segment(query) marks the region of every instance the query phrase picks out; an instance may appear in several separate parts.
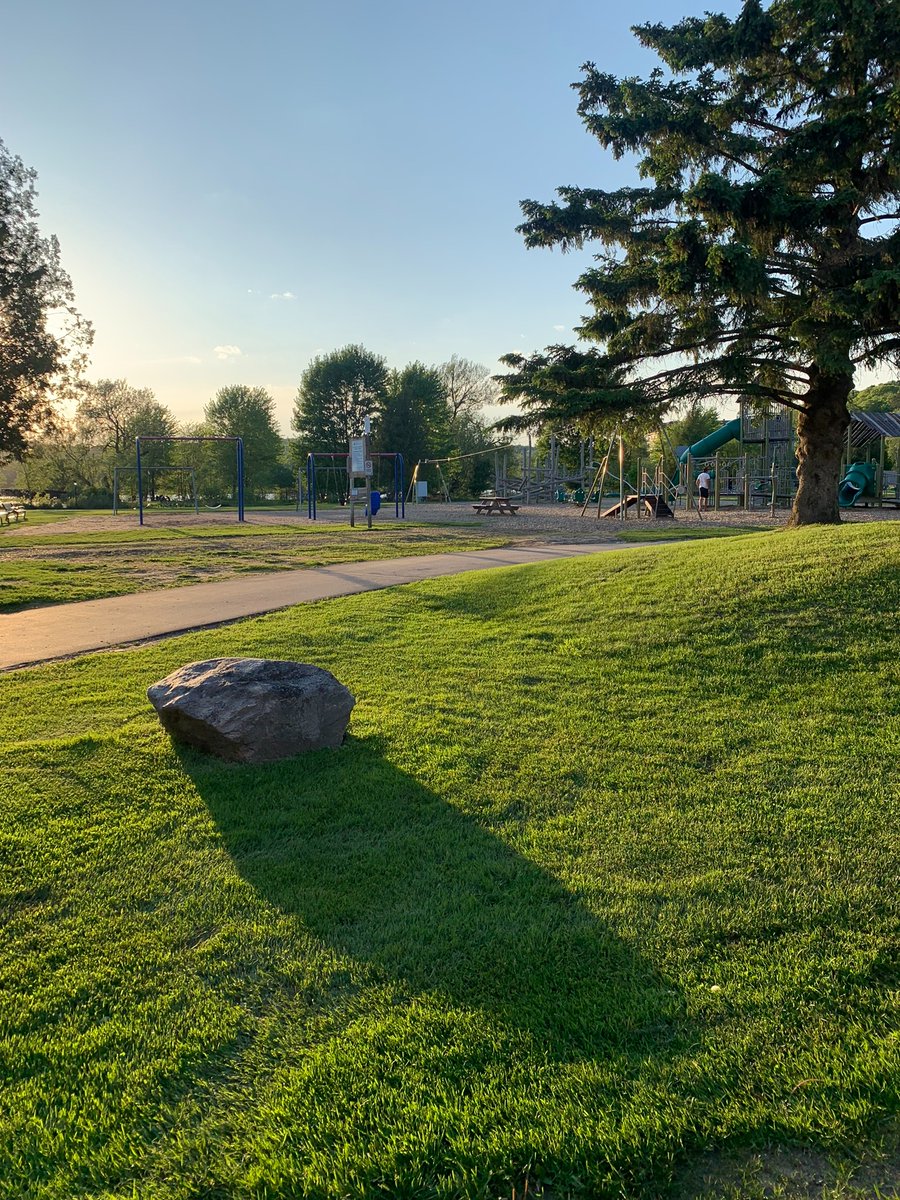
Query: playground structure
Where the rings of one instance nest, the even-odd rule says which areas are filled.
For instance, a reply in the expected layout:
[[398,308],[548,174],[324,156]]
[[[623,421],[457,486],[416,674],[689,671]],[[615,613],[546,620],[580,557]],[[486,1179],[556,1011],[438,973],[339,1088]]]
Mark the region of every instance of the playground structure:
[[[144,468],[150,476],[156,476],[156,485],[158,489],[159,477],[180,476],[178,491],[180,500],[183,495],[183,486],[186,477],[190,487],[190,504],[194,511],[195,515],[199,514],[199,499],[195,468],[188,466],[170,466]],[[137,503],[137,488],[141,486],[142,482],[137,475],[139,468],[115,466],[113,472],[113,516],[117,515],[120,507],[120,489],[122,476],[134,473],[136,477],[135,488],[135,503]],[[151,483],[151,489],[156,490]]]
[[[142,447],[144,443],[163,442],[222,443],[233,443],[235,448],[237,519],[240,523],[245,521],[244,504],[244,451],[242,438],[236,437],[202,435],[196,436],[164,435],[149,434],[137,436],[135,440],[136,464],[133,469],[136,473],[136,484],[139,520],[140,526],[144,525],[144,497],[143,474],[145,469],[158,474],[164,474],[185,470],[189,472],[192,478],[192,493],[195,511],[200,511],[194,469],[155,465],[151,468],[146,468],[142,461]],[[119,467],[114,472],[114,514],[118,507],[118,474]]]
[[[791,503],[796,487],[793,423],[789,411],[760,417],[744,404],[739,415],[688,447],[668,447],[676,469],[668,475],[663,457],[639,459],[634,474],[636,484],[625,476],[624,447],[617,431],[610,440],[607,452],[598,462],[594,438],[582,439],[577,448],[577,466],[573,462],[575,450],[566,454],[558,439],[551,434],[544,453],[535,450],[530,435],[526,447],[503,446],[452,458],[422,460],[413,471],[409,493],[419,499],[416,487],[420,469],[428,464],[437,470],[443,500],[452,500],[442,466],[464,458],[494,455],[494,494],[527,506],[568,501],[582,505],[582,514],[595,501],[598,515],[624,517],[629,512],[656,517],[672,517],[675,509],[696,507],[695,478],[703,468],[711,472],[714,490],[710,507],[734,505],[750,508]],[[720,449],[736,439],[741,449],[737,456],[720,455]],[[661,442],[669,444],[664,425],[659,430]],[[618,442],[619,450],[617,467],[612,453]]]
[[900,480],[897,469],[898,463],[895,454],[895,469],[889,471],[885,469],[887,439],[900,439],[900,413],[852,411],[847,437],[838,501],[841,508],[860,506],[888,507],[900,508]]
[[567,500],[571,495],[576,498],[588,488],[596,470],[594,438],[580,440],[578,452],[579,463],[577,467],[567,464],[563,450],[557,438],[551,434],[545,454],[536,452],[529,435],[527,447],[500,447],[494,451],[495,494],[517,500],[526,505],[552,503]]
[[[773,510],[778,503],[791,502],[796,485],[796,459],[793,448],[793,424],[790,413],[759,415],[743,402],[738,415],[688,446],[672,446],[664,425],[659,426],[660,445],[665,445],[675,468],[666,468],[665,456],[637,461],[635,486],[625,475],[624,439],[619,430],[614,434],[586,492],[576,492],[574,497],[585,515],[590,504],[596,503],[596,516],[626,518],[632,509],[637,517],[673,518],[679,508],[699,511],[695,481],[700,472],[708,472],[713,483],[708,508],[718,509],[733,506],[749,509],[764,505]],[[737,441],[740,453],[731,457],[720,454],[722,447]],[[618,444],[618,463],[613,465],[613,451]]]
[[[324,460],[326,468],[324,473],[326,498],[329,483],[333,484],[336,500],[342,507],[350,501],[352,525],[353,519],[354,478],[366,478],[366,514],[371,528],[371,519],[380,506],[381,493],[369,486],[374,470],[374,460],[391,460],[395,519],[405,519],[404,462],[402,453],[371,453],[355,468],[350,455],[345,452],[316,452],[308,454],[305,468],[307,512],[309,520],[317,520],[318,496],[321,479],[316,460]],[[296,511],[301,511],[303,490],[301,470],[298,474],[298,495]]]
[[[577,465],[573,464],[574,450],[566,454],[558,439],[551,434],[545,452],[539,454],[529,437],[526,447],[503,446],[452,458],[422,460],[413,471],[409,493],[420,499],[415,486],[422,466],[432,465],[438,473],[443,500],[451,501],[450,490],[441,467],[465,457],[494,456],[494,494],[527,506],[568,501],[583,505],[582,514],[592,502],[597,502],[597,515],[625,516],[632,509],[639,515],[672,517],[675,509],[695,507],[694,480],[701,469],[709,469],[715,483],[714,508],[731,503],[751,507],[772,503],[773,488],[777,501],[790,500],[796,487],[792,421],[789,412],[757,418],[746,405],[739,415],[689,447],[668,447],[677,464],[672,475],[666,473],[663,457],[637,461],[635,486],[625,475],[623,442],[616,431],[603,458],[597,461],[594,437],[579,442]],[[742,449],[737,458],[720,456],[718,450],[736,438]],[[613,450],[618,441],[618,471],[613,461]],[[603,504],[617,495],[617,501],[604,511]],[[664,426],[660,427],[660,439],[668,444]]]
[[[709,508],[742,507],[746,509],[790,507],[796,488],[795,432],[791,413],[785,409],[775,413],[758,413],[743,401],[738,415],[690,446],[677,448],[673,504],[693,509],[697,502],[695,479],[703,469],[712,476],[712,489],[709,501]],[[736,440],[740,451],[735,455],[722,455],[721,448]]]
[[[624,478],[621,438],[619,476],[607,468],[615,437],[589,491],[597,500],[597,515],[625,518],[631,508],[638,516],[671,517],[678,508],[699,510],[695,482],[700,471],[709,472],[713,482],[708,508],[716,510],[728,507],[776,509],[790,507],[797,488],[795,432],[790,411],[761,415],[742,402],[739,415],[690,446],[674,448],[675,470],[671,476],[666,475],[661,461],[654,464],[638,464],[636,487]],[[887,439],[900,437],[900,413],[852,411],[839,486],[839,505],[845,508],[855,505],[900,507],[898,472],[885,470]],[[604,489],[607,478],[619,487],[619,500],[603,510]],[[734,455],[721,454],[722,448],[736,440],[740,451]],[[590,502],[585,499],[582,515]]]

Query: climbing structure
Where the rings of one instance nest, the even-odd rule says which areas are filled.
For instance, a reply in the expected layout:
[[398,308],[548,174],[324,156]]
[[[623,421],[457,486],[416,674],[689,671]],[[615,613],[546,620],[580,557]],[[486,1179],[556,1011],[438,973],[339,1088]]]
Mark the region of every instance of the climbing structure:
[[[900,412],[873,412],[851,409],[851,420],[848,428],[842,475],[839,491],[839,505],[843,508],[857,506],[900,507],[900,491],[897,468],[900,455]],[[897,439],[894,450],[894,470],[886,469],[889,439]]]

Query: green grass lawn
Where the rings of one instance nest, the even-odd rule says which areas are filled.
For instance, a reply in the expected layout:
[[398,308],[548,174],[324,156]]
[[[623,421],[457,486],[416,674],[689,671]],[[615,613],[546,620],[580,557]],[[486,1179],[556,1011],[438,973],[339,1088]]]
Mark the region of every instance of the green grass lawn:
[[338,563],[501,546],[512,540],[508,536],[483,532],[479,528],[418,526],[411,523],[381,522],[370,531],[364,527],[239,524],[222,524],[116,528],[111,518],[109,529],[92,532],[68,531],[63,527],[0,542],[0,612],[136,592],[142,590],[220,580],[251,572],[294,569]]
[[773,532],[759,526],[716,526],[707,524],[689,525],[669,525],[657,522],[649,523],[642,528],[627,527],[617,534],[617,540],[629,543],[671,541],[690,541],[703,539],[742,536],[749,533]]
[[[59,509],[28,509],[24,522],[20,521],[14,521],[8,525],[0,525],[0,537],[14,531],[22,525],[29,527],[37,525],[60,524],[77,517],[94,516],[110,516],[109,510],[82,509],[63,510]],[[20,501],[10,501],[15,504]]]
[[[900,538],[882,524],[706,541],[457,577],[289,610],[215,631],[0,677],[6,744],[1,755],[4,944],[0,965],[0,1195],[6,1200],[226,1200],[495,1197],[551,1197],[892,1196],[897,1194],[900,774],[897,614],[900,607]],[[344,748],[270,766],[232,766],[171,745],[144,698],[146,686],[185,661],[228,654],[300,659],[331,668],[358,697]],[[806,1163],[797,1186],[765,1190],[773,1162]],[[824,1170],[837,1171],[832,1190],[806,1190]]]

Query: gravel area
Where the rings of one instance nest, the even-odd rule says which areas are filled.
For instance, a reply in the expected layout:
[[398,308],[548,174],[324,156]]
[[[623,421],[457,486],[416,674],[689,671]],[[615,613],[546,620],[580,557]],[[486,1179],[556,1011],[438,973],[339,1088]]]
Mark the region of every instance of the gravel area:
[[[490,529],[502,528],[521,536],[547,541],[586,542],[614,540],[623,529],[640,530],[692,528],[702,525],[776,529],[785,527],[789,511],[781,509],[772,517],[768,509],[745,510],[734,508],[705,512],[701,518],[695,510],[677,510],[674,520],[637,517],[634,510],[630,510],[625,521],[615,518],[597,518],[595,505],[581,517],[581,506],[570,504],[521,506],[515,516],[479,516],[472,511],[471,504],[461,502],[453,504],[433,503],[407,506],[407,518],[418,521],[473,524]],[[900,509],[849,509],[842,514],[845,521],[900,520]]]
[[[592,508],[582,518],[580,506],[569,504],[521,506],[515,516],[482,516],[474,513],[470,502],[407,505],[407,519],[418,523],[463,524],[509,535],[515,542],[593,542],[614,540],[623,529],[666,530],[699,526],[702,522],[696,511],[677,510],[674,521],[638,518],[632,509],[624,522],[616,518],[597,518]],[[57,523],[39,524],[22,523],[3,532],[9,538],[69,533],[106,532],[136,528],[138,524],[136,513],[122,513],[117,516],[73,516]],[[702,521],[711,526],[782,528],[787,520],[787,510],[777,510],[773,518],[767,509],[745,510],[732,508],[704,513]],[[198,516],[186,511],[148,514],[144,528],[232,525],[237,521],[234,513],[210,512]],[[247,512],[247,524],[309,524],[306,513],[285,510],[278,512]],[[891,508],[844,510],[844,521],[900,520],[900,510]],[[349,519],[347,510],[319,509],[319,524],[346,524]],[[386,504],[376,520],[381,522],[394,520],[392,505]]]

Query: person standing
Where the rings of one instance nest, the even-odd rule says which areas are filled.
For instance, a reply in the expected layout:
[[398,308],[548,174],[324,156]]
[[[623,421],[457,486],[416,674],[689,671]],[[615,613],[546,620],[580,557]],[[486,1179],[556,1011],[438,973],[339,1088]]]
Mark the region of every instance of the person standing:
[[698,508],[702,510],[708,510],[710,490],[712,481],[710,473],[705,468],[697,475],[696,484],[698,491]]

